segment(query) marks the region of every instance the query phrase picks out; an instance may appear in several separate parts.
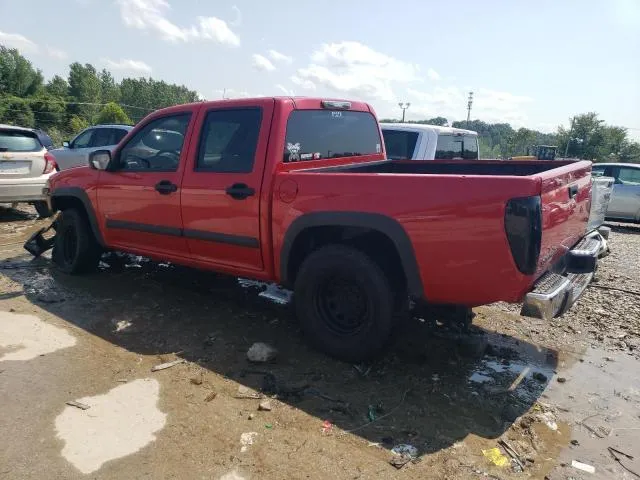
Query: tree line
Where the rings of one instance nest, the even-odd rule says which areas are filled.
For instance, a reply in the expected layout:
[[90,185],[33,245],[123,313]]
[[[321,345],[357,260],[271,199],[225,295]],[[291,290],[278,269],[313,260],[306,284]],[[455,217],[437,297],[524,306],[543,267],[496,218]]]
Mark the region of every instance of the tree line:
[[57,75],[46,82],[41,71],[15,49],[10,49],[0,45],[0,123],[43,129],[49,134],[56,145],[92,124],[105,123],[133,124],[154,110],[172,105],[198,101],[197,93],[185,87],[147,78],[125,78],[118,83],[106,68],[100,71],[90,64],[71,63],[67,79]]
[[[567,129],[561,126],[553,133],[547,133],[525,128],[514,129],[509,123],[489,123],[479,120],[452,122],[450,126],[477,131],[479,139],[481,158],[507,158],[518,155],[526,155],[536,145],[558,146],[558,157],[580,158],[600,162],[623,162],[640,163],[640,144],[631,140],[626,128],[606,124],[595,112],[589,112],[574,116],[570,121],[571,127]],[[407,122],[412,123],[445,126],[449,125],[448,120],[442,116],[429,119]],[[393,119],[383,119],[382,122],[399,122]]]

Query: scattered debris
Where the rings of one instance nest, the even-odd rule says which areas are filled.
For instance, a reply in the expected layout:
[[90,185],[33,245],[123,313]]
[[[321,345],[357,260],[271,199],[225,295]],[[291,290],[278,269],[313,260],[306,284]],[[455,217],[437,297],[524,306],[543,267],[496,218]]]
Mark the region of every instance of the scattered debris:
[[212,391],[206,396],[204,400],[205,402],[209,402],[216,398],[217,396],[217,392]]
[[572,439],[570,443],[575,446],[579,446],[580,444],[578,440],[574,439]]
[[413,458],[407,455],[395,455],[390,461],[389,459],[389,463],[397,469],[400,469],[413,460]]
[[572,467],[585,472],[590,473],[595,473],[595,469],[596,468],[591,465],[573,460],[572,459],[571,465]]
[[376,420],[377,407],[373,405],[369,405],[368,408],[367,416],[370,422],[371,421],[372,422]]
[[323,434],[327,434],[331,432],[333,428],[333,424],[328,420],[325,420],[323,423],[322,432]]
[[190,383],[194,384],[195,385],[202,385],[204,380],[204,372],[201,370],[198,374],[190,379]]
[[520,456],[513,446],[512,446],[505,440],[500,439],[498,443],[513,460],[517,465],[522,472],[525,468],[525,465]]
[[596,429],[592,427],[585,423],[588,420],[599,415],[600,414],[595,414],[585,418],[579,422],[578,423],[578,424],[583,426],[588,430],[599,438],[605,438],[605,436]]
[[418,450],[415,446],[408,444],[400,444],[392,448],[391,452],[396,455],[406,455],[412,458],[418,457]]
[[545,383],[547,380],[548,379],[546,375],[540,372],[535,372],[532,374],[532,378],[541,383]]
[[250,413],[248,416],[248,420],[253,420],[255,418],[255,414],[254,413]]
[[250,362],[259,363],[264,363],[273,361],[276,357],[278,352],[275,348],[265,343],[261,342],[255,342],[250,348],[247,352],[247,357]]
[[537,415],[537,418],[541,421],[546,424],[548,428],[554,431],[558,431],[558,425],[557,425],[555,417],[553,413],[548,411]]
[[259,403],[258,410],[261,411],[271,411],[272,409],[271,403],[268,401],[266,400]]
[[256,432],[246,432],[241,434],[240,440],[241,448],[240,452],[245,452],[247,451],[249,446],[253,444],[255,439],[258,435],[258,433]]
[[633,460],[634,457],[617,449],[612,447],[607,447],[610,454],[618,464],[628,472],[634,475],[640,479],[640,474],[632,470],[623,463],[621,459],[618,455],[621,455],[631,460]]
[[264,398],[264,395],[243,385],[238,386],[238,391],[234,397],[240,399],[260,399]]
[[66,405],[72,406],[83,410],[86,410],[90,408],[90,406],[76,401],[68,401],[67,400]]
[[358,373],[364,377],[368,376],[372,368],[371,366],[367,366],[367,365],[362,364],[360,365],[353,365],[353,367]]
[[564,377],[558,377],[557,380],[558,383],[566,383],[567,379]]
[[185,359],[179,359],[172,361],[157,365],[151,368],[151,371],[154,372],[170,368],[180,364],[185,363]]
[[268,423],[264,425],[266,429],[272,429],[273,427],[273,425],[269,423]]
[[482,450],[483,455],[494,465],[500,467],[507,467],[510,463],[509,459],[501,453],[500,449],[496,447],[486,450]]

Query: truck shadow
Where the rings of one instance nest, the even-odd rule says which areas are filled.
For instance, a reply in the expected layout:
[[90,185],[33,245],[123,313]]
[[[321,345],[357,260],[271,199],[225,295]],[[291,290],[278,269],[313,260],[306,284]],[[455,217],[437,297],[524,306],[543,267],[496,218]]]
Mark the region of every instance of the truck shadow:
[[[471,433],[486,438],[496,438],[505,432],[517,418],[529,410],[543,392],[557,364],[557,352],[535,346],[506,335],[473,327],[469,333],[460,334],[419,317],[403,323],[384,358],[371,364],[353,366],[329,358],[308,348],[288,307],[274,304],[258,296],[258,290],[241,286],[237,279],[151,261],[126,255],[109,254],[101,264],[101,272],[86,277],[70,277],[57,272],[46,258],[32,259],[23,254],[0,263],[2,273],[24,286],[24,292],[29,300],[63,319],[129,351],[149,355],[179,352],[178,356],[253,389],[272,395],[322,421],[328,419],[337,427],[387,447],[403,443],[415,445],[423,455],[449,447]],[[271,364],[251,365],[246,358],[246,351],[255,342],[265,342],[279,349],[277,361]],[[522,382],[513,383],[522,371]]]

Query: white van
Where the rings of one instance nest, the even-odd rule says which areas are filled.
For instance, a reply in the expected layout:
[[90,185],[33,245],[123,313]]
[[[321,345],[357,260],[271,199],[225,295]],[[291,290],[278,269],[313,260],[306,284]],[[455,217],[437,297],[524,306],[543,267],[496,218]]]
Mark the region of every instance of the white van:
[[458,128],[422,124],[406,123],[380,123],[384,139],[387,157],[391,160],[419,160],[452,159],[479,160],[479,152],[477,132]]

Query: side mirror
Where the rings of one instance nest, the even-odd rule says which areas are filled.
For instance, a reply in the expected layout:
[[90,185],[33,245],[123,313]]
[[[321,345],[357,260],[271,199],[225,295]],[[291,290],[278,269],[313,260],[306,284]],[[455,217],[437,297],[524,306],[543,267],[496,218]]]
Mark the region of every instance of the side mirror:
[[89,165],[92,169],[101,170],[106,170],[107,167],[111,159],[111,152],[108,150],[99,150],[92,152],[89,156]]
[[68,141],[63,141],[62,144],[63,147],[67,148],[71,148],[70,146],[70,142]]

